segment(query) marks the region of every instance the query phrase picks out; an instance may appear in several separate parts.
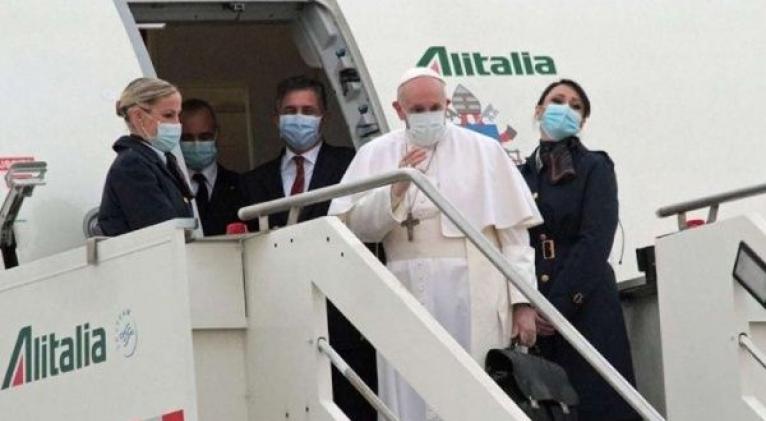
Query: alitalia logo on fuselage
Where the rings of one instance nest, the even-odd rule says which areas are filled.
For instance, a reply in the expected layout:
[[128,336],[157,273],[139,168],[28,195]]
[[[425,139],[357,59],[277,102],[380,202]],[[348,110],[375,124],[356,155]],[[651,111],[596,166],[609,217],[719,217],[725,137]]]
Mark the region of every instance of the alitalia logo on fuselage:
[[3,380],[0,390],[18,386],[87,367],[91,365],[105,362],[107,357],[106,348],[106,332],[102,327],[90,329],[89,322],[75,327],[73,336],[58,337],[54,332],[34,337],[31,325],[24,327],[19,331]]
[[503,75],[556,75],[556,67],[553,59],[549,56],[533,55],[528,52],[511,52],[507,55],[493,56],[484,55],[479,52],[450,52],[443,46],[433,46],[428,48],[417,63],[417,67],[429,67],[444,76],[480,76]]

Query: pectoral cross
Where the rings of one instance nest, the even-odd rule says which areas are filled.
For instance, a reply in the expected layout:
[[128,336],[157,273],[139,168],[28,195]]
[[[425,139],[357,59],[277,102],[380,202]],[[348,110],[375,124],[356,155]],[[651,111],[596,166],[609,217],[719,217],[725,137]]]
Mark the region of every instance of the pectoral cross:
[[413,233],[414,227],[420,223],[420,220],[413,218],[412,212],[408,212],[407,217],[401,224],[401,226],[406,227],[408,240],[410,242],[412,242],[414,238]]

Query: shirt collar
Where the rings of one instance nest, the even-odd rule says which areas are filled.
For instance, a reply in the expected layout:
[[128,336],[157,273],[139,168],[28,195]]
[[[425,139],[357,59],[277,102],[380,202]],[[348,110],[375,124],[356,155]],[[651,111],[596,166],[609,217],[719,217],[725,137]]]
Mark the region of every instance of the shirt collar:
[[[323,143],[324,142],[320,141],[313,147],[307,151],[300,154],[311,166],[315,165],[319,152]],[[287,168],[287,167],[294,157],[298,155],[288,148],[284,149],[286,151],[283,159],[281,169],[283,170]]]
[[217,162],[213,162],[204,168],[200,171],[191,171],[191,175],[199,173],[203,175],[209,184],[213,185],[216,179],[217,175],[218,167]]
[[163,163],[167,165],[167,158],[165,155],[165,153],[156,148],[149,142],[145,142],[145,144],[151,148],[160,158]]

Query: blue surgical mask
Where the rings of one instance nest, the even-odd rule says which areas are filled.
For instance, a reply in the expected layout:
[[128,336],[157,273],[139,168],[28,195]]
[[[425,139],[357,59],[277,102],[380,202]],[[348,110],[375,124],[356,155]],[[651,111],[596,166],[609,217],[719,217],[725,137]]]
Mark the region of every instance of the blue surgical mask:
[[150,111],[142,108],[151,119],[157,121],[157,132],[155,136],[150,138],[145,128],[142,123],[139,123],[147,141],[155,148],[165,153],[171,152],[179,143],[182,132],[182,125],[179,123],[168,123],[160,122],[152,116],[151,117]]
[[557,141],[577,134],[580,130],[582,118],[579,112],[575,111],[566,104],[561,104],[549,103],[546,108],[541,119],[541,128],[552,140]]
[[179,123],[159,123],[157,129],[157,133],[155,137],[150,140],[151,145],[157,149],[165,153],[170,152],[179,144],[180,138],[182,131],[182,125]]
[[208,140],[206,141],[185,141],[180,143],[181,150],[183,154],[186,165],[191,169],[196,171],[200,171],[216,161],[217,155],[217,149],[215,140]]
[[279,125],[280,135],[294,152],[304,152],[316,144],[319,139],[319,129],[321,117],[299,114],[284,114],[279,116]]

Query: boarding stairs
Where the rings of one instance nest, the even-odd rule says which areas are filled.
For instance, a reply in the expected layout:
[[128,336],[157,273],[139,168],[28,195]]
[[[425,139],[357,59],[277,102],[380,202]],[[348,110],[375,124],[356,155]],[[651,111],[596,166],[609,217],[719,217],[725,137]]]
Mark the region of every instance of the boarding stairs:
[[[18,266],[0,274],[0,412],[2,419],[25,420],[55,419],[74,420],[347,420],[332,400],[330,369],[332,363],[348,376],[355,378],[325,339],[327,335],[325,299],[329,299],[421,395],[430,407],[445,420],[524,420],[528,419],[453,339],[336,217],[326,217],[295,225],[300,207],[408,179],[419,187],[489,260],[555,324],[558,330],[646,420],[664,419],[536,290],[522,283],[502,256],[420,173],[405,168],[358,183],[338,185],[240,210],[241,219],[259,219],[264,228],[269,214],[290,209],[289,226],[251,234],[193,239],[193,220],[173,220],[114,238],[91,238],[86,246]],[[745,419],[766,419],[756,406],[766,400],[756,389],[749,404],[735,392],[726,394],[726,405],[739,408]],[[666,358],[665,384],[675,381],[689,364]],[[757,252],[766,255],[766,225],[758,221],[754,245]],[[384,418],[391,414],[364,386],[355,382]],[[754,372],[755,368],[726,365],[737,374]],[[763,347],[765,339],[750,335],[754,347]],[[665,255],[658,244],[658,262]],[[666,400],[669,414],[675,400]],[[677,399],[690,405],[687,395]]]

